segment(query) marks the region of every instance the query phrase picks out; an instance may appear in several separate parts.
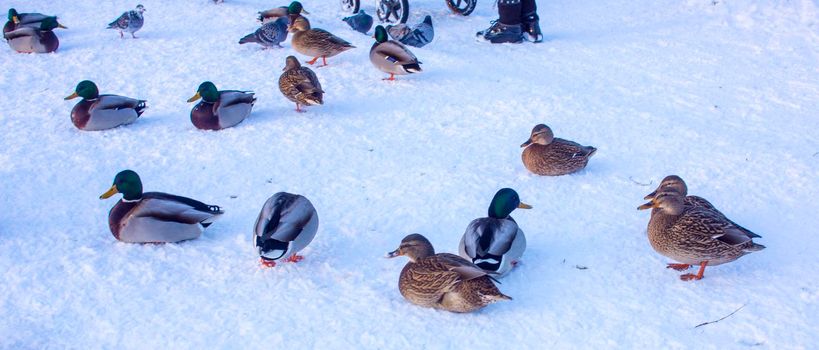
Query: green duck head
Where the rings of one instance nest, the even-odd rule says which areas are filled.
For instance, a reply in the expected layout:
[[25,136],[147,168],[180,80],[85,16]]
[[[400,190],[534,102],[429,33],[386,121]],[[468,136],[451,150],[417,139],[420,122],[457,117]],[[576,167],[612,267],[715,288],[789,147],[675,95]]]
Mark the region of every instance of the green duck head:
[[131,170],[123,170],[116,175],[111,188],[100,196],[100,199],[106,199],[117,193],[123,193],[123,200],[137,200],[141,199],[143,191],[141,181],[139,175],[135,172]]
[[382,26],[378,25],[375,29],[373,37],[376,39],[377,43],[382,43],[387,41],[388,39],[387,33],[386,29]]
[[303,5],[298,1],[293,1],[288,7],[287,9],[288,15],[298,15],[302,13],[307,14],[311,14],[309,12],[303,9]]
[[94,82],[88,80],[84,80],[79,83],[76,87],[74,93],[64,98],[65,100],[69,100],[73,99],[77,97],[81,97],[86,100],[91,100],[95,99],[99,97],[99,92],[97,86]]
[[496,193],[490,204],[488,211],[488,216],[493,218],[504,219],[508,217],[515,208],[530,209],[533,207],[521,202],[518,193],[512,189],[508,188],[503,188]]
[[13,23],[18,24],[19,23],[19,19],[18,17],[19,15],[15,8],[10,8],[8,11],[8,21],[12,21]]
[[211,103],[217,102],[219,97],[219,93],[216,87],[211,81],[206,81],[200,84],[195,95],[186,101],[189,102],[193,102],[201,98],[206,102]]

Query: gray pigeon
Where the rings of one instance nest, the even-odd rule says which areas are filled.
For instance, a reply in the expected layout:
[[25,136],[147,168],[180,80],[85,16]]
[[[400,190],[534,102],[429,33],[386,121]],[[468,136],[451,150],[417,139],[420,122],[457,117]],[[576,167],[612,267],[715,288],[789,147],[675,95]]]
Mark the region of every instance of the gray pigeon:
[[281,47],[279,44],[287,38],[287,29],[289,21],[287,17],[279,17],[277,20],[265,23],[253,33],[247,35],[239,40],[239,44],[251,43],[252,42],[257,43],[266,48],[273,47]]
[[364,10],[360,10],[359,12],[352,16],[347,17],[343,19],[351,28],[361,33],[365,34],[369,31],[373,24],[373,17],[367,14],[366,14]]
[[118,18],[108,25],[107,29],[117,29],[120,33],[121,38],[123,38],[123,32],[127,32],[131,33],[132,37],[136,39],[135,32],[141,29],[144,23],[143,12],[145,12],[144,6],[140,4],[136,6],[135,10],[125,12]]
[[387,31],[393,39],[407,45],[420,48],[426,45],[432,41],[434,37],[434,31],[431,16],[427,15],[422,22],[418,24],[413,28],[410,27],[405,24],[391,25],[386,26]]

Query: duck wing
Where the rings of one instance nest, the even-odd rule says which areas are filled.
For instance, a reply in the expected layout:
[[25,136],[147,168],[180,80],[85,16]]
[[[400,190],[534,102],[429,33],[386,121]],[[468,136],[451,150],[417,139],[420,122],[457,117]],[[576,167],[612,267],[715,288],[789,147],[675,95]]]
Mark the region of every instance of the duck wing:
[[220,207],[212,205],[208,205],[202,202],[190,198],[158,192],[148,192],[143,194],[141,202],[134,213],[134,217],[151,217],[163,221],[170,221],[190,224],[201,223],[204,225],[209,224],[215,217],[224,213]]
[[473,259],[477,259],[492,256],[499,258],[508,252],[512,245],[518,232],[518,226],[513,220],[489,218],[487,217],[474,220],[469,224],[464,234],[464,249],[467,255]]
[[256,235],[264,240],[273,239],[283,242],[290,242],[296,239],[305,229],[317,214],[315,209],[311,203],[303,196],[280,192],[274,195],[266,201],[257,220],[255,227],[255,231]]

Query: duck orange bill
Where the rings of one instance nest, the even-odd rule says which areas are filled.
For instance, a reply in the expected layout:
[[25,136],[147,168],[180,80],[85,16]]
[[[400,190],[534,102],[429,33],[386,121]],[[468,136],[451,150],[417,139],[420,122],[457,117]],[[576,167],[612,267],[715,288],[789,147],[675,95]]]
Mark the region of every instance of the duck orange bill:
[[636,209],[641,210],[649,209],[654,207],[654,203],[653,202],[649,202],[642,205],[641,205]]
[[58,23],[57,27],[60,28],[64,29],[68,29],[68,27],[66,27],[63,25]]
[[100,194],[100,199],[106,199],[114,195],[115,194],[119,193],[116,187],[116,185],[112,185],[111,188],[101,195]]
[[658,191],[654,191],[644,197],[644,200],[648,200],[652,199],[656,196],[657,192]]
[[517,208],[524,209],[530,209],[534,208],[530,205],[521,202],[518,206]]
[[530,139],[528,140],[522,144],[521,143],[521,148],[525,147],[531,144],[532,142],[532,140]]
[[392,258],[403,255],[400,252],[400,248],[386,254],[387,259],[388,258]]
[[70,95],[64,98],[64,100],[70,100],[75,98],[79,96],[77,92],[75,92]]
[[198,91],[197,93],[186,101],[189,103],[193,102],[201,98],[201,96]]

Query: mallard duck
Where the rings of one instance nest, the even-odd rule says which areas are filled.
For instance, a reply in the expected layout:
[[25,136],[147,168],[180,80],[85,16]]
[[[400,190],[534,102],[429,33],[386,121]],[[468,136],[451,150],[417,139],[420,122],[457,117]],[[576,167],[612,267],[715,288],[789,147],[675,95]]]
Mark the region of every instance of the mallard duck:
[[286,59],[286,65],[279,79],[279,88],[283,95],[297,105],[296,112],[304,112],[299,106],[306,105],[319,105],[323,104],[323,91],[315,73],[311,69],[302,66],[294,56],[288,56]]
[[394,25],[387,25],[386,28],[391,37],[395,40],[407,45],[420,48],[430,43],[434,37],[434,30],[431,16],[427,15],[422,22],[413,27],[408,26],[405,24],[401,23]]
[[373,24],[373,17],[368,14],[363,10],[361,10],[353,16],[346,17],[342,19],[345,22],[354,30],[359,32],[365,34],[369,31]]
[[736,223],[729,219],[706,199],[698,196],[687,196],[687,186],[683,179],[676,175],[670,175],[664,178],[656,190],[644,197],[645,200],[650,200],[656,196],[660,192],[674,192],[678,193],[684,197],[684,204],[687,206],[699,207],[713,212],[724,220],[726,220],[744,233],[750,238],[760,238],[762,237]]
[[51,17],[46,17],[40,24],[39,29],[25,26],[20,26],[15,29],[8,32],[4,33],[4,37],[7,41],[8,45],[14,50],[21,53],[48,53],[56,51],[59,47],[59,38],[53,33],[53,29],[58,28],[58,24],[55,18]]
[[390,74],[390,77],[383,79],[393,81],[395,75],[404,75],[414,73],[421,72],[420,62],[413,53],[408,50],[403,44],[393,40],[388,40],[386,29],[380,25],[376,27],[374,37],[376,41],[371,48],[370,53],[370,60],[374,66],[383,72]]
[[524,234],[510,214],[517,208],[526,209],[532,209],[530,205],[521,202],[516,191],[505,188],[498,191],[493,198],[488,209],[488,217],[479,218],[472,221],[467,227],[459,245],[459,254],[487,272],[501,276],[509,272],[518,262],[526,248],[526,239]]
[[321,57],[323,61],[323,66],[327,65],[326,58],[334,56],[340,53],[355,47],[348,42],[322,29],[312,29],[307,21],[302,16],[291,16],[291,24],[289,30],[293,35],[291,41],[292,46],[297,52],[314,58],[306,63],[313,65]]
[[205,204],[189,198],[158,192],[143,192],[141,180],[137,173],[131,170],[124,170],[117,174],[110,189],[101,195],[99,199],[106,199],[117,193],[122,193],[123,197],[109,212],[109,226],[112,233],[117,240],[130,243],[172,243],[196,238],[224,212],[219,206]]
[[52,18],[57,24],[57,28],[68,29],[58,22],[56,16],[49,16],[39,13],[19,13],[12,7],[8,12],[8,22],[4,25],[3,34],[22,27],[28,27],[37,29],[41,29],[42,21],[48,18]]
[[219,91],[212,82],[207,81],[200,84],[195,95],[186,101],[190,103],[202,98],[202,101],[195,105],[191,112],[191,120],[194,126],[199,129],[210,130],[219,130],[237,125],[243,121],[249,115],[256,100],[253,92],[247,91],[227,90]]
[[552,130],[547,126],[543,124],[538,124],[533,128],[530,138],[520,146],[525,148],[522,154],[522,160],[526,168],[535,174],[549,176],[556,176],[569,174],[584,169],[590,159],[595,153],[597,149],[590,146],[583,146],[575,142],[554,137]]
[[658,192],[651,201],[638,207],[641,210],[653,208],[647,230],[649,242],[656,252],[680,263],[669,263],[667,267],[680,271],[687,269],[694,265],[701,266],[697,274],[685,274],[679,277],[683,280],[697,280],[702,279],[705,267],[719,265],[733,261],[746,254],[764,249],[766,247],[753,242],[751,237],[744,233],[729,221],[705,208],[686,205],[684,197],[678,192]]
[[288,21],[286,17],[283,17],[273,21],[265,23],[253,33],[247,35],[239,40],[239,44],[252,43],[250,42],[257,43],[265,48],[274,47],[281,47],[280,43],[286,39],[288,31],[287,30],[288,24],[287,26]]
[[300,261],[304,258],[297,254],[311,242],[316,234],[319,221],[317,212],[310,201],[301,195],[280,192],[275,194],[266,201],[256,221],[254,233],[254,244],[259,254],[263,266],[272,267],[276,265],[276,261],[281,259],[285,261],[294,262]]
[[147,108],[146,101],[117,95],[100,95],[96,84],[88,80],[80,82],[76,87],[74,93],[66,97],[65,100],[70,100],[80,96],[83,99],[73,107],[71,114],[72,123],[80,130],[93,131],[109,129],[123,125],[133,123],[144,111]]
[[141,29],[144,23],[144,19],[143,14],[146,10],[142,4],[136,6],[135,10],[126,11],[119,17],[108,25],[107,29],[114,29],[118,30],[121,38],[124,38],[123,32],[127,32],[131,33],[132,37],[136,39],[135,32]]
[[402,269],[399,279],[399,290],[403,297],[412,303],[420,306],[441,309],[453,312],[463,313],[475,311],[497,301],[513,299],[501,293],[494,284],[491,277],[487,273],[468,261],[454,254],[442,253],[435,254],[433,246],[422,234],[410,234],[403,239],[398,249],[389,253],[387,257],[407,256],[410,260]]
[[310,13],[304,9],[301,3],[297,1],[293,1],[287,6],[283,6],[259,12],[258,11],[259,16],[256,18],[263,23],[265,23],[278,20],[280,18],[285,18],[286,23],[289,24],[290,22],[288,17],[295,15],[305,14],[309,15]]

